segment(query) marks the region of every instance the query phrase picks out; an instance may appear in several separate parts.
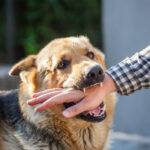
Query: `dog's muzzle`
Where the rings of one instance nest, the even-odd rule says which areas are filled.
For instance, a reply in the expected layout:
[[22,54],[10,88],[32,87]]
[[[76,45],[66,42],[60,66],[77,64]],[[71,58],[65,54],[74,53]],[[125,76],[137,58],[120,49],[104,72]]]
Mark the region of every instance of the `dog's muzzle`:
[[98,65],[94,66],[89,68],[90,69],[85,70],[84,74],[85,80],[85,82],[87,82],[92,85],[98,83],[98,82],[102,82],[104,79],[104,72],[100,66]]
[[81,81],[77,83],[77,85],[76,84],[75,88],[77,87],[77,89],[81,89],[96,85],[97,84],[102,83],[104,79],[105,75],[103,69],[98,65],[94,65],[96,66],[89,67],[85,69],[84,69]]
[[[88,68],[85,69],[83,73],[83,77],[81,81],[79,82],[78,83],[74,88],[81,90],[84,92],[86,88],[91,87],[96,85],[100,85],[101,86],[103,81],[105,77],[104,71],[102,69],[99,65],[95,65],[95,66]],[[92,110],[87,111],[82,113],[77,116],[77,117],[82,119],[86,121],[95,122],[99,122],[103,121],[106,117],[106,107],[103,101],[99,106]],[[66,103],[64,104],[66,108],[70,107],[76,104],[77,103],[72,102],[70,103]],[[80,102],[82,100],[81,98]]]

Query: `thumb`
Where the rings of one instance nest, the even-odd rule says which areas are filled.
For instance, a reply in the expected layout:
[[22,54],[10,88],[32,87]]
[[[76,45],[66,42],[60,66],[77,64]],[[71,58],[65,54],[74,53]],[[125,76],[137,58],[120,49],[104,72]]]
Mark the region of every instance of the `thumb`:
[[89,109],[89,105],[86,105],[88,104],[84,101],[86,100],[82,100],[82,101],[70,107],[63,111],[63,116],[67,118],[70,118],[75,116]]

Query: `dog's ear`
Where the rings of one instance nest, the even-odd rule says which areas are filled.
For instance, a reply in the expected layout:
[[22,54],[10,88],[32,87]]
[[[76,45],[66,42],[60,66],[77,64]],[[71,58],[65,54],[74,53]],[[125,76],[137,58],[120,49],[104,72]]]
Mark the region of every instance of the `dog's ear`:
[[18,75],[22,72],[20,71],[25,71],[29,69],[30,67],[34,67],[35,65],[36,55],[31,55],[27,57],[16,64],[15,64],[9,72],[9,75],[12,76],[20,76]]
[[36,55],[31,55],[22,60],[12,67],[13,68],[9,71],[9,75],[12,76],[21,76],[19,77],[23,80],[21,81],[24,81],[27,75],[28,70],[30,70],[32,68],[36,67],[35,61],[36,59]]
[[95,48],[96,52],[96,56],[99,62],[102,66],[105,71],[106,69],[105,61],[105,57],[104,53],[99,50],[100,49]]

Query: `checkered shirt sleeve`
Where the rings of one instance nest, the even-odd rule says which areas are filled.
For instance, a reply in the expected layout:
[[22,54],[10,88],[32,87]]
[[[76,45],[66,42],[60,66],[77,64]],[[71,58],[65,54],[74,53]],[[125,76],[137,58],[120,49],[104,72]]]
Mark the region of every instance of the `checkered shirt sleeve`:
[[134,92],[138,90],[143,89],[150,88],[150,46],[148,46],[148,47],[141,51],[135,54],[130,58],[127,58],[122,61],[116,65],[109,68],[106,72],[112,77],[116,84],[118,88],[118,93],[120,93],[122,95],[129,95]]

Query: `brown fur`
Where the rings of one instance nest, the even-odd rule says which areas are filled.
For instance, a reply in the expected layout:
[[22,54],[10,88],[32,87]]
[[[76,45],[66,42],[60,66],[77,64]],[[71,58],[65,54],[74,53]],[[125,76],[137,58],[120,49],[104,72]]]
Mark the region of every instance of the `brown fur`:
[[[104,100],[104,102],[106,105],[107,118],[103,121],[99,123],[93,123],[82,120],[75,117],[70,119],[67,119],[62,116],[62,111],[65,109],[63,105],[58,105],[48,109],[42,112],[35,112],[33,107],[27,105],[27,101],[32,97],[32,93],[51,88],[62,87],[71,87],[81,80],[82,74],[83,69],[89,65],[95,63],[100,64],[103,69],[106,70],[104,62],[104,58],[102,53],[92,46],[89,41],[86,37],[80,36],[82,37],[77,37],[57,39],[51,42],[45,47],[40,51],[38,55],[33,55],[26,58],[19,63],[14,66],[10,72],[10,75],[19,75],[22,81],[20,85],[19,102],[20,107],[22,112],[25,119],[34,124],[41,129],[46,129],[48,133],[54,136],[55,139],[59,140],[61,144],[65,147],[65,150],[102,150],[106,143],[109,131],[109,127],[112,122],[115,104],[115,95],[113,94],[108,95]],[[56,69],[56,64],[63,59],[71,59],[71,65],[66,69],[62,71]],[[93,60],[91,60],[85,56],[87,51],[93,51],[97,57]],[[68,85],[63,83],[69,78],[71,78]],[[52,149],[55,150],[56,145],[54,144]]]

